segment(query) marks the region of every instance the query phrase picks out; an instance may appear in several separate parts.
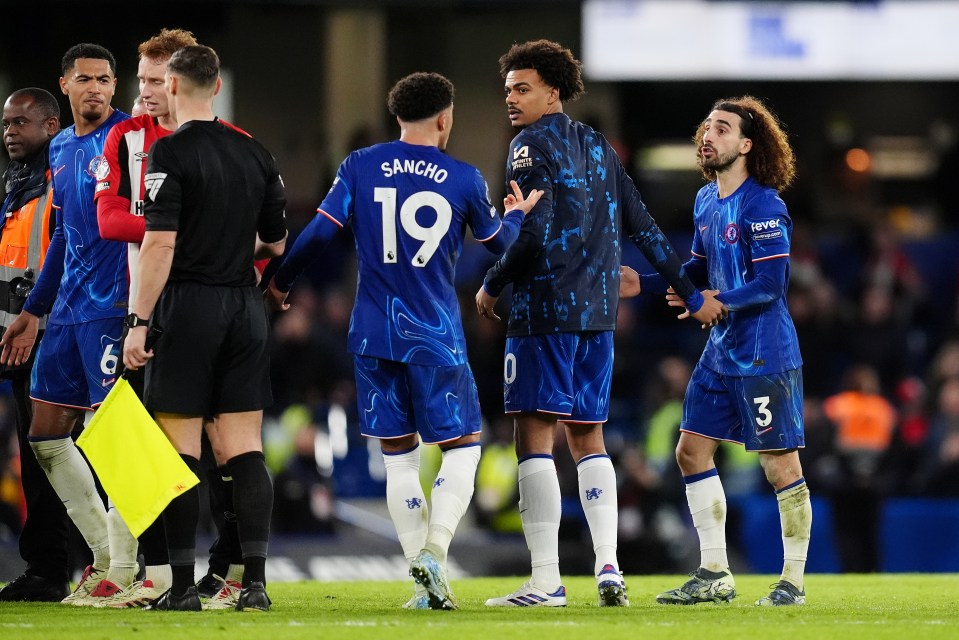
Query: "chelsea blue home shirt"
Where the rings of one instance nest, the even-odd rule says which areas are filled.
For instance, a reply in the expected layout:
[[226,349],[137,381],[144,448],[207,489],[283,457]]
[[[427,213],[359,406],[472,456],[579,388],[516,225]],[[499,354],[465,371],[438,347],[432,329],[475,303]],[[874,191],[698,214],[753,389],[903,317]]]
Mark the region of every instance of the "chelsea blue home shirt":
[[100,237],[94,195],[98,174],[107,166],[102,154],[106,138],[113,125],[130,117],[116,109],[97,129],[83,136],[76,136],[75,124],[65,129],[52,139],[49,149],[49,159],[52,178],[56,225],[40,276],[24,307],[30,313],[41,316],[53,305],[49,322],[57,324],[74,324],[126,315],[129,284],[127,260],[127,247],[125,243],[104,240]]
[[277,289],[287,292],[314,252],[320,249],[337,229],[350,224],[357,248],[359,277],[347,343],[352,353],[407,363],[432,366],[453,366],[468,363],[458,301],[453,284],[455,264],[461,252],[466,228],[490,250],[499,254],[517,234],[523,212],[510,212],[502,221],[490,202],[486,183],[477,168],[446,155],[436,147],[393,141],[352,152],[339,168],[335,182],[309,226],[300,234],[274,279]]
[[[786,295],[789,277],[789,259],[792,225],[785,204],[774,189],[761,185],[750,176],[735,192],[724,198],[720,198],[716,182],[707,183],[698,193],[694,205],[694,234],[691,259],[685,267],[696,284],[719,290],[718,299],[730,309],[729,316],[712,329],[701,359],[703,365],[723,375],[738,377],[772,374],[799,368],[802,364],[796,331],[787,307]],[[644,277],[641,287],[664,288],[663,283]]]

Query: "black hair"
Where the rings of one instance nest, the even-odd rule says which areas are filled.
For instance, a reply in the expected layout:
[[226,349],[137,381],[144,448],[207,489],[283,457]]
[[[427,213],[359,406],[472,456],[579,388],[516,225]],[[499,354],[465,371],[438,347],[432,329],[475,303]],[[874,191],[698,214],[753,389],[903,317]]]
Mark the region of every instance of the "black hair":
[[69,70],[75,66],[76,60],[81,58],[88,59],[100,59],[108,61],[111,73],[116,76],[116,61],[112,53],[107,49],[101,45],[89,43],[80,43],[71,47],[64,55],[61,62],[61,75],[66,76]]
[[428,72],[416,72],[401,79],[390,89],[387,100],[387,106],[390,114],[406,122],[414,122],[435,116],[452,105],[454,96],[454,87],[451,81],[438,73]]
[[499,60],[501,77],[505,78],[511,70],[534,69],[546,84],[559,90],[559,100],[564,101],[573,101],[585,92],[582,76],[582,63],[575,58],[570,50],[553,41],[542,39],[514,45]]

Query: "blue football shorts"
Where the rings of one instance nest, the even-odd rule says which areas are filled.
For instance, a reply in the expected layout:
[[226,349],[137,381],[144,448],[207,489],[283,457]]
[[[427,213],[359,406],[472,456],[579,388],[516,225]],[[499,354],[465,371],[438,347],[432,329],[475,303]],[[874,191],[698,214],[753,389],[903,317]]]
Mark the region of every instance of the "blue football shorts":
[[587,331],[512,337],[507,338],[504,362],[504,401],[506,413],[537,412],[556,415],[562,421],[572,423],[602,423],[608,419],[611,377],[613,366],[613,331]]
[[683,417],[680,430],[714,439],[744,444],[747,451],[768,451],[789,450],[804,447],[803,394],[801,368],[774,374],[745,377],[723,376],[697,363],[688,386],[684,401]]
[[353,355],[361,434],[365,436],[380,439],[398,438],[418,432],[423,442],[430,444],[439,444],[481,431],[481,418],[477,389],[469,364],[454,366],[430,366],[405,363],[362,355]]
[[82,409],[94,408],[101,404],[116,380],[117,365],[122,357],[120,348],[123,331],[123,317],[116,317],[68,325],[49,323],[40,342],[31,376],[31,390],[30,397],[36,401]]

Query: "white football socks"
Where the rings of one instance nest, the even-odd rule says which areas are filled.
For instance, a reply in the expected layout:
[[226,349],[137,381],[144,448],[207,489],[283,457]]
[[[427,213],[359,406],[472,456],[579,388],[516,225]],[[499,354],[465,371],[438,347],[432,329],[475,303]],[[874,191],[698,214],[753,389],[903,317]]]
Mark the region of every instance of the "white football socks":
[[429,510],[419,477],[420,459],[420,448],[418,444],[413,450],[397,454],[383,454],[386,473],[386,489],[388,509],[404,554],[408,562],[412,561],[426,544]]
[[562,584],[559,567],[558,537],[561,514],[561,494],[553,456],[529,457],[519,463],[519,507],[524,533],[531,556],[532,580],[537,587],[551,593]]
[[171,565],[167,564],[161,565],[147,565],[145,568],[145,574],[144,581],[148,580],[152,582],[154,588],[162,593],[171,588],[172,584],[172,570]]
[[726,499],[721,481],[717,474],[686,485],[686,496],[693,522],[699,536],[701,553],[701,567],[710,571],[718,572],[728,570],[728,564],[725,526],[727,510]]
[[223,576],[224,580],[233,582],[242,583],[244,574],[245,566],[244,564],[234,564],[229,564],[226,576]]
[[446,563],[449,547],[456,528],[466,511],[474,491],[476,471],[481,455],[481,448],[478,443],[474,444],[449,449],[443,452],[441,466],[432,489],[428,535],[424,547],[433,553],[441,563]]
[[614,467],[608,455],[590,455],[581,459],[577,465],[579,496],[591,534],[595,556],[594,575],[599,575],[605,565],[611,565],[619,570],[617,555],[618,512],[616,478]]
[[106,510],[96,488],[92,473],[70,436],[60,438],[29,441],[37,460],[66,509],[94,556],[93,565],[96,570],[107,570],[110,564],[109,540]]
[[107,519],[110,554],[110,565],[107,579],[119,587],[124,588],[130,585],[136,578],[138,570],[137,554],[138,548],[138,541],[132,534],[116,507],[110,501]]
[[784,553],[784,562],[781,579],[789,582],[803,591],[804,573],[811,531],[812,513],[810,493],[803,478],[799,482],[776,493],[780,515]]

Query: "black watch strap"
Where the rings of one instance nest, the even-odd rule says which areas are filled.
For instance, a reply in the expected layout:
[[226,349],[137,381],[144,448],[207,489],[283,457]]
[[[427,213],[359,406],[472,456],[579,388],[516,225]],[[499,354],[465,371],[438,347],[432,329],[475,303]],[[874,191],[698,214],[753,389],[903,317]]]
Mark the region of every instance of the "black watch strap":
[[129,328],[133,328],[141,326],[147,326],[149,322],[149,319],[144,319],[139,317],[134,313],[130,313],[125,317],[124,324]]

